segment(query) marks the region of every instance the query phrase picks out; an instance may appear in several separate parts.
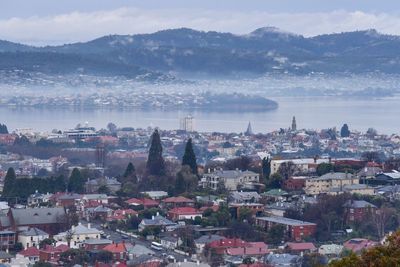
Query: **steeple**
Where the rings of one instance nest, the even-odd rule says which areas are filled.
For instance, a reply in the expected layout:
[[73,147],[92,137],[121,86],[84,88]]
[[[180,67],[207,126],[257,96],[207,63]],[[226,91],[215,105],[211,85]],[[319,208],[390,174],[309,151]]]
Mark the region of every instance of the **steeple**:
[[249,121],[247,129],[245,133],[245,135],[253,135],[252,126],[251,128],[251,124]]
[[296,119],[295,116],[293,116],[291,129],[292,131],[296,131],[297,129]]

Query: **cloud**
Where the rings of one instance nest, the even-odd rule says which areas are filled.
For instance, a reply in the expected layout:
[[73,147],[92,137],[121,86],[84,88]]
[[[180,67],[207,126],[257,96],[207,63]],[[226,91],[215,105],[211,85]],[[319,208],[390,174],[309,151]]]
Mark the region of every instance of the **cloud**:
[[75,12],[50,16],[18,17],[0,20],[0,39],[3,39],[36,45],[59,44],[90,40],[107,34],[125,34],[148,33],[164,29],[186,27],[201,30],[212,30],[245,34],[257,28],[267,26],[274,26],[284,30],[308,36],[312,36],[320,34],[338,32],[368,29],[374,28],[383,33],[400,35],[400,16],[395,14],[379,13],[368,13],[360,11],[351,12],[342,10],[327,12],[299,13],[272,13],[261,11],[242,12],[238,11],[221,11],[202,9],[142,9],[129,7],[116,9],[90,12]]

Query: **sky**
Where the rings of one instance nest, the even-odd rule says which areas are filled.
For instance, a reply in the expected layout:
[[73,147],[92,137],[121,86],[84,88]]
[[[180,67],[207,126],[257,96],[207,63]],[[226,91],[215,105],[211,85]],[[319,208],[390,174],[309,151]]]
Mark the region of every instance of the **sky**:
[[370,29],[374,28],[382,33],[400,35],[400,0],[394,0],[217,0],[84,0],[0,0],[0,39],[41,46],[86,41],[109,34],[126,34],[149,33],[165,29],[184,27],[207,31],[211,30],[244,34],[248,33],[260,27],[273,26],[289,32],[310,36],[328,33]]

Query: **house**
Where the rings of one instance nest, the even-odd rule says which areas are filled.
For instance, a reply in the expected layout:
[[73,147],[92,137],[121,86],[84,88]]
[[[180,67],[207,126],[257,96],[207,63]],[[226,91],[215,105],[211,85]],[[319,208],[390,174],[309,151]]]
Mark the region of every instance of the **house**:
[[55,202],[57,206],[65,207],[69,207],[73,206],[80,200],[82,196],[80,194],[72,193],[60,193],[56,194],[52,194],[54,195],[50,197],[51,201]]
[[60,207],[54,208],[38,208],[16,209],[14,208],[10,209],[8,216],[10,219],[11,228],[16,230],[20,227],[24,226],[29,227],[35,227],[40,229],[50,235],[53,235],[65,229],[66,225],[64,219],[66,215],[64,208]]
[[31,262],[35,262],[39,260],[39,255],[40,253],[38,248],[36,247],[31,246],[17,253],[19,254],[16,255],[22,255],[24,257],[28,258]]
[[315,172],[318,165],[318,164],[323,163],[329,163],[332,161],[328,158],[304,158],[300,159],[272,159],[271,162],[271,175],[277,173],[281,165],[285,163],[289,163],[289,162],[294,165],[296,170],[300,173],[308,173]]
[[276,202],[265,206],[265,212],[269,215],[284,217],[284,214],[286,210],[295,208],[295,204],[291,202]]
[[175,249],[180,245],[182,244],[182,240],[181,240],[177,237],[170,235],[167,235],[160,237],[160,242],[163,247],[167,249],[171,249],[171,250]]
[[268,191],[263,193],[262,196],[264,198],[267,200],[277,201],[281,201],[286,200],[289,194],[285,191],[281,189],[272,189]]
[[217,190],[221,184],[227,189],[231,191],[237,190],[238,188],[247,185],[245,184],[259,183],[259,174],[251,171],[231,170],[217,170],[211,173],[205,173],[202,178],[200,183],[202,184],[203,188],[209,188],[213,190]]
[[0,251],[0,263],[8,263],[10,262],[12,258],[14,258],[13,256],[4,251]]
[[179,196],[177,197],[172,197],[166,198],[161,201],[163,207],[169,208],[184,207],[189,207],[194,206],[194,200],[185,197]]
[[173,221],[184,220],[193,220],[197,217],[202,218],[202,212],[192,207],[177,207],[168,211],[168,213],[167,217]]
[[267,231],[273,226],[277,225],[281,225],[285,227],[285,233],[287,237],[291,239],[296,241],[300,241],[307,237],[311,237],[315,234],[316,228],[316,224],[314,223],[297,220],[276,216],[271,216],[267,217],[256,217],[256,225],[262,228]]
[[368,249],[375,246],[379,245],[379,243],[368,239],[358,238],[354,238],[345,242],[343,245],[345,249],[350,250],[355,253],[358,254],[360,254],[363,250]]
[[268,246],[263,242],[248,242],[246,246],[240,247],[235,247],[226,249],[226,255],[235,256],[239,256],[243,258],[249,257],[253,257],[260,258],[264,256],[269,253]]
[[226,254],[227,249],[234,248],[240,248],[249,246],[247,242],[242,240],[238,238],[228,239],[229,238],[226,238],[222,239],[216,240],[207,244],[206,243],[206,247],[215,251],[215,253],[220,254]]
[[154,251],[150,249],[145,246],[138,244],[133,245],[135,246],[131,246],[127,248],[129,257],[129,259],[135,258],[139,257],[143,255],[155,255],[155,253]]
[[147,198],[138,199],[136,198],[131,198],[124,202],[126,203],[130,206],[137,209],[140,207],[142,207],[142,209],[147,209],[160,206],[159,205],[159,202],[155,200]]
[[168,197],[168,192],[164,191],[145,191],[140,193],[146,195],[150,198],[154,200],[159,200],[163,198]]
[[15,257],[10,260],[9,266],[12,267],[26,267],[34,265],[35,262],[30,260],[28,257],[24,257],[23,255],[19,254],[18,253]]
[[185,261],[183,262],[177,262],[168,264],[167,267],[210,267],[210,265],[206,263],[199,262],[195,262]]
[[99,188],[102,187],[106,187],[110,192],[114,193],[120,190],[121,188],[121,184],[116,178],[102,177],[101,178],[95,179],[90,180],[85,183],[85,191],[88,193],[94,193],[98,192]]
[[317,250],[314,244],[310,242],[298,242],[296,243],[292,242],[288,242],[287,244],[286,242],[285,248],[289,253],[294,254],[311,253],[316,251]]
[[345,193],[353,194],[366,195],[375,195],[375,187],[372,187],[367,184],[355,184],[351,185],[345,185],[341,187],[339,187],[331,188],[327,193],[327,194],[332,195],[337,195]]
[[3,230],[5,231],[0,231],[0,250],[7,250],[14,247],[14,246],[16,242],[16,233],[13,231]]
[[230,203],[257,203],[260,201],[261,197],[258,193],[254,191],[252,192],[241,192],[235,191],[230,193]]
[[140,223],[138,227],[139,232],[143,231],[145,228],[153,226],[157,226],[162,228],[162,230],[167,231],[171,231],[176,228],[177,224],[169,220],[164,217],[157,214],[156,216],[152,216],[152,219],[143,219]]
[[103,220],[104,221],[109,217],[112,215],[113,211],[112,209],[104,206],[105,205],[101,205],[99,206],[88,208],[86,208],[84,214],[86,218],[90,218]]
[[82,247],[87,251],[92,250],[101,250],[106,246],[113,243],[111,242],[113,241],[106,239],[90,238],[82,241],[81,246]]
[[107,219],[108,222],[113,221],[124,221],[134,216],[138,217],[138,212],[132,209],[118,209],[114,211],[113,211],[112,215],[108,216]]
[[69,242],[71,247],[79,247],[79,244],[88,239],[100,239],[101,237],[101,231],[95,228],[92,228],[90,223],[86,226],[84,226],[84,225],[80,223],[76,226],[72,226],[71,229],[65,232],[60,233],[54,236],[55,241]]
[[128,266],[147,267],[160,267],[162,264],[163,260],[155,256],[151,255],[141,255],[137,257],[134,257],[128,261],[127,262]]
[[36,190],[36,192],[35,193],[30,195],[28,198],[27,202],[28,206],[32,207],[34,206],[38,206],[43,203],[47,203],[50,202],[51,197],[53,194],[48,193],[44,194],[40,193]]
[[195,238],[195,243],[197,254],[201,254],[203,251],[205,246],[210,243],[216,241],[223,239],[224,239],[224,237],[219,235],[214,235],[210,234],[208,235],[204,235],[196,239]]
[[271,265],[269,266],[284,267],[301,267],[302,265],[302,257],[298,255],[287,254],[287,253],[282,254],[278,254],[270,253],[264,259],[265,263]]
[[376,213],[377,207],[374,205],[366,201],[362,200],[348,200],[344,205],[345,211],[344,213],[345,219],[347,223],[356,222],[360,222],[364,220],[365,218],[369,218],[374,214]]
[[302,190],[305,186],[305,180],[309,177],[301,176],[296,176],[292,177],[283,181],[282,187],[284,190],[293,191],[297,191]]
[[115,261],[124,262],[127,260],[128,253],[126,248],[125,243],[121,242],[123,243],[108,244],[110,245],[105,246],[102,250],[111,252],[113,256],[113,260]]
[[387,172],[383,173],[379,173],[375,176],[375,180],[380,182],[382,184],[392,184],[399,183],[400,181],[400,172]]
[[344,247],[342,245],[332,244],[324,244],[326,245],[321,245],[318,250],[318,252],[319,254],[327,256],[329,258],[336,258],[340,256],[342,252]]
[[28,229],[19,233],[18,236],[18,242],[20,242],[24,248],[35,247],[39,247],[39,243],[43,240],[47,238],[49,238],[49,234],[37,228],[33,227],[32,228],[28,227]]
[[264,210],[264,205],[260,203],[233,203],[228,205],[229,209],[232,214],[235,214],[236,218],[239,218],[241,209],[245,208],[251,211],[253,216],[257,216],[261,214]]
[[53,263],[57,262],[60,258],[61,253],[62,253],[68,250],[70,248],[66,245],[62,245],[56,246],[46,245],[44,248],[39,250],[39,260],[42,261],[49,262],[53,262]]
[[347,185],[359,184],[359,178],[349,173],[335,172],[331,172],[323,175],[317,178],[312,178],[306,179],[305,187],[304,189],[306,194],[311,195],[317,195],[329,192],[332,188],[342,188]]
[[375,178],[377,174],[382,173],[382,169],[380,165],[374,162],[368,162],[365,167],[360,170],[357,174],[357,176],[361,179],[373,179]]

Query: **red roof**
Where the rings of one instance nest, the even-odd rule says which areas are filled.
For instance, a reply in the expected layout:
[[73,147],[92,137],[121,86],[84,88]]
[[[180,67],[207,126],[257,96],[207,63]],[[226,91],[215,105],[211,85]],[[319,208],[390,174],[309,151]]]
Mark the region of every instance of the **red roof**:
[[167,203],[193,203],[195,202],[191,199],[180,196],[176,197],[170,197],[163,200],[162,202]]
[[368,162],[366,165],[366,167],[381,167],[381,165],[375,162]]
[[202,214],[202,212],[201,212],[196,209],[192,207],[178,207],[170,210],[169,213],[177,214],[178,215],[183,215]]
[[134,198],[132,198],[126,201],[125,202],[129,204],[135,205],[152,206],[158,206],[159,204],[159,202],[151,199],[146,198],[140,199]]
[[255,255],[264,255],[268,253],[269,253],[268,247],[265,243],[261,242],[254,242],[248,244],[249,246],[240,247],[234,248],[229,248],[225,251],[229,255],[236,256]]
[[315,250],[316,248],[313,243],[309,242],[293,243],[295,242],[289,242],[288,241],[287,246],[290,250],[300,250],[298,251],[305,250]]
[[119,244],[115,243],[117,244],[110,244],[104,247],[103,250],[104,250],[108,251],[112,253],[117,253],[126,252],[126,247],[124,243],[117,243]]
[[39,256],[39,252],[40,253],[38,248],[34,247],[28,247],[28,248],[24,250],[19,252],[19,254],[23,255],[25,257],[30,257]]
[[114,216],[119,215],[124,215],[122,216],[131,215],[138,215],[138,212],[132,209],[118,209],[114,211]]
[[225,248],[242,247],[247,246],[248,244],[247,242],[240,239],[239,238],[229,239],[224,239],[218,240],[208,243],[208,246],[211,248]]
[[45,248],[40,250],[41,251],[48,253],[54,253],[61,252],[61,253],[66,251],[70,249],[69,248],[67,245],[62,244],[58,246],[57,247],[49,245],[46,245]]
[[351,250],[356,253],[361,251],[361,250],[376,246],[378,244],[377,242],[366,239],[359,238],[355,238],[347,241],[342,245],[347,249]]

